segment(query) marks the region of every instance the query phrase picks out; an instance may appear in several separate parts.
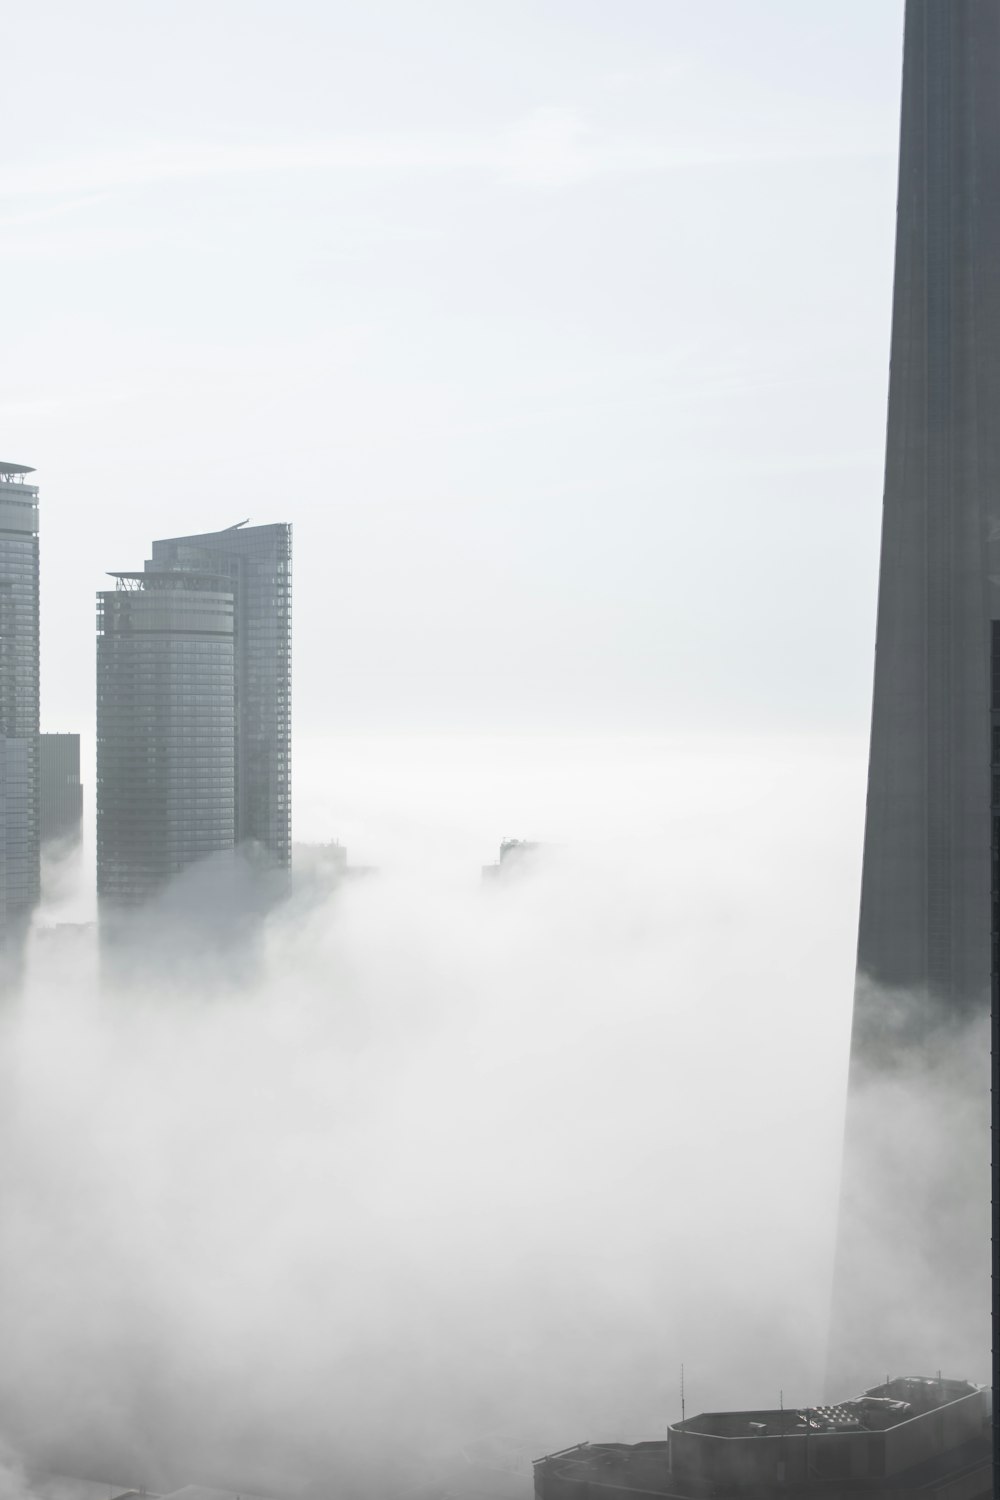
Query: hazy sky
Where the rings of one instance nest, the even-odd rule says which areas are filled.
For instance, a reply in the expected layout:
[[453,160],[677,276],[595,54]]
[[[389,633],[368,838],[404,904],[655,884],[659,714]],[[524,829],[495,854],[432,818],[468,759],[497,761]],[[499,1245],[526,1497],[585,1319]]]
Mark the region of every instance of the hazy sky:
[[93,594],[107,569],[140,565],[150,537],[252,520],[295,522],[295,684],[298,733],[796,726],[864,733],[870,688],[886,378],[902,8],[899,0],[847,0],[826,9],[792,0],[557,0],[348,4],[317,0],[39,2],[5,17],[5,74],[0,109],[0,253],[6,290],[0,392],[0,456],[36,465],[43,498],[43,728],[85,726],[93,717]]

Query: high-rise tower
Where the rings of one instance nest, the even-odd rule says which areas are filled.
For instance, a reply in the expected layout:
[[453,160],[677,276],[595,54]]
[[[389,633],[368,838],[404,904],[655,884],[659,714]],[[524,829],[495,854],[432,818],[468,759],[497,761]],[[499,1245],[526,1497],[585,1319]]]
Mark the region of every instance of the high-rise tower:
[[0,462],[0,831],[3,835],[0,862],[0,951],[0,972],[16,969],[18,948],[39,895],[39,846],[37,766],[39,719],[39,599],[38,488],[26,481],[33,469],[22,465]]
[[283,523],[249,527],[245,523],[218,532],[153,541],[150,567],[157,569],[205,570],[219,573],[230,579],[235,603],[236,741],[236,843],[254,843],[278,868],[289,869],[291,844],[291,525]]
[[82,816],[83,790],[80,779],[80,735],[72,733],[47,733],[39,735],[39,762],[38,766],[40,842],[42,846],[64,851],[79,843],[82,836]]
[[988,1349],[988,1223],[986,1027],[990,986],[989,649],[1000,575],[1000,7],[995,0],[906,0],[895,280],[877,641],[850,1083],[832,1340],[832,1369],[852,1381],[893,1367],[975,1360]]
[[233,849],[235,832],[233,595],[227,579],[210,575],[144,572],[115,574],[116,589],[98,594],[97,689],[97,874],[103,921],[151,899],[175,876],[200,859]]
[[[105,931],[115,911],[142,905],[181,872],[205,858],[243,846],[257,853],[252,869],[287,869],[290,861],[290,659],[291,527],[278,524],[156,541],[143,572],[115,574],[116,588],[98,595],[97,812],[98,881]],[[240,898],[232,898],[229,909],[240,910]]]

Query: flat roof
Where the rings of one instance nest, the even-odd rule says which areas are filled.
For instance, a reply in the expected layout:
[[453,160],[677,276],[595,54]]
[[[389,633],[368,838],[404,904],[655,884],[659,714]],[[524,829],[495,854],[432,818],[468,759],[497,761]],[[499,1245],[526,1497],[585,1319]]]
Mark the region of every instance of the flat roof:
[[202,584],[206,582],[223,585],[221,592],[233,593],[232,579],[223,574],[202,570],[180,569],[146,569],[142,570],[108,570],[106,576],[122,580],[149,581],[169,581],[173,583],[193,583]]
[[770,1435],[804,1436],[817,1432],[836,1432],[850,1429],[885,1430],[979,1393],[981,1388],[967,1381],[915,1376],[894,1378],[883,1385],[871,1387],[858,1396],[839,1402],[812,1406],[700,1413],[694,1417],[672,1424],[669,1430],[699,1436],[721,1438]]

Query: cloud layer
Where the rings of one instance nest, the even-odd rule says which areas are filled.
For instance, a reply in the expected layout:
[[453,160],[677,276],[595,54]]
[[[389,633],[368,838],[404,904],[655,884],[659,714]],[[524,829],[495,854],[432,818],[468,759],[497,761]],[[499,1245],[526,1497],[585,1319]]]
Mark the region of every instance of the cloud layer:
[[[583,1438],[656,1436],[676,1414],[679,1365],[685,1363],[689,1405],[817,1398],[822,1383],[850,999],[852,822],[858,763],[836,747],[720,746],[617,756],[606,748],[551,793],[553,845],[535,869],[488,888],[433,835],[442,808],[401,793],[382,873],[327,894],[305,890],[269,922],[236,967],[192,952],[190,923],[175,930],[185,960],[175,980],[150,952],[138,980],[99,992],[79,933],[42,945],[25,1001],[4,1020],[2,1302],[10,1356],[0,1397],[13,1437],[33,1457],[152,1486],[198,1477],[256,1490],[337,1479],[346,1494],[385,1494],[439,1471],[467,1444],[488,1437],[522,1458]],[[469,789],[454,775],[452,840],[470,830]],[[206,894],[195,876],[171,896],[176,918]],[[807,821],[818,777],[829,795],[821,820]]]

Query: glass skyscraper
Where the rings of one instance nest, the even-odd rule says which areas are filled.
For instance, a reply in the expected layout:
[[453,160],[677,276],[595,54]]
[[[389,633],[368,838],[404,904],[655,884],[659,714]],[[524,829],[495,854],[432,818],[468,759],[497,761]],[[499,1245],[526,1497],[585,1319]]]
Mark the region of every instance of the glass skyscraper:
[[290,784],[291,770],[291,526],[285,523],[250,527],[242,525],[218,532],[153,541],[150,568],[213,571],[230,580],[235,606],[236,798],[236,843],[255,843],[277,867],[287,869],[290,864],[291,834]]
[[175,875],[206,856],[250,845],[272,868],[287,869],[290,862],[290,669],[291,527],[277,524],[155,541],[143,572],[115,574],[116,588],[98,595],[97,815],[98,889],[103,910],[140,906]]
[[79,842],[82,835],[82,787],[80,779],[80,735],[73,733],[49,733],[39,735],[39,772],[40,842],[43,847],[50,845],[66,847]]
[[114,574],[116,589],[98,594],[97,691],[97,856],[98,892],[104,912],[141,905],[189,865],[207,856],[233,849],[235,837],[235,740],[233,596],[226,579],[205,575],[146,572]]
[[0,933],[8,960],[17,947],[39,897],[38,733],[39,729],[39,595],[38,488],[25,480],[34,470],[22,465],[0,462],[0,819],[3,847],[0,863]]

